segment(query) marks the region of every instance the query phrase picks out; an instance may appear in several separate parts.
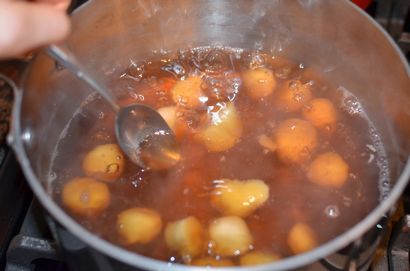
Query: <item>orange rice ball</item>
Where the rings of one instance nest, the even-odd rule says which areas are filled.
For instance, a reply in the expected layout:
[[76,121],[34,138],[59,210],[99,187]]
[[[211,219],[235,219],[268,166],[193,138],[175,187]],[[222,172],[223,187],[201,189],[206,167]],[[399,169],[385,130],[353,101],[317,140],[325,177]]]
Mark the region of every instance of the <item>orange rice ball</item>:
[[199,255],[202,251],[204,247],[204,231],[202,226],[198,219],[192,216],[176,221],[168,223],[165,230],[165,240],[167,245],[171,250],[176,251],[184,258],[189,257],[191,258]]
[[303,84],[298,80],[290,80],[285,82],[279,93],[278,98],[278,102],[280,107],[288,112],[296,112],[300,110],[312,97],[311,91],[309,85]]
[[310,121],[314,126],[320,128],[329,127],[329,129],[333,130],[336,124],[337,120],[337,112],[335,107],[331,101],[327,99],[321,98],[317,98],[312,100],[302,109],[303,116],[306,120]]
[[310,181],[322,186],[329,187],[340,188],[347,181],[349,171],[349,167],[339,154],[332,152],[326,152],[316,157],[309,167],[307,175]]
[[120,177],[124,170],[125,165],[124,156],[120,148],[117,144],[104,144],[96,147],[87,153],[82,163],[83,169],[86,175],[100,180],[107,181],[111,182],[116,180]]
[[211,197],[211,201],[216,208],[225,215],[233,215],[242,217],[246,217],[250,215],[267,201],[269,197],[269,188],[264,181],[258,179],[244,180],[239,180],[221,179],[212,192]]
[[150,209],[144,208],[139,208],[136,207],[125,210],[118,214],[117,221],[117,228],[118,232],[121,237],[123,242],[128,245],[137,243],[144,244],[148,243],[158,236],[161,231],[162,225],[162,221],[160,215],[155,211]]
[[202,79],[198,76],[192,76],[182,80],[178,81],[174,86],[171,91],[172,91],[172,97],[174,102],[178,105],[185,107],[191,108],[198,107],[201,103],[200,98],[203,94],[201,89]]
[[169,106],[160,108],[157,111],[165,121],[172,131],[175,133],[176,129],[176,113],[177,111],[176,106]]
[[288,119],[281,123],[276,131],[274,135],[277,148],[277,152],[278,156],[283,162],[288,163],[297,163],[305,161],[309,158],[311,154],[317,146],[317,132],[315,128],[307,121],[299,119]]
[[274,76],[272,71],[266,68],[256,68],[258,69],[247,70],[242,74],[243,82],[245,89],[247,93],[251,98],[256,99],[262,98],[268,96],[273,92],[277,85],[277,82]]
[[253,238],[249,229],[246,223],[242,218],[235,216],[227,216],[215,219],[209,226],[209,235],[213,250],[217,254],[222,257],[227,256],[233,256],[239,254],[246,253],[250,248],[253,242]]
[[73,213],[88,216],[92,216],[97,215],[107,208],[110,203],[111,198],[109,188],[105,183],[99,182],[91,178],[74,178],[64,185],[62,193],[62,203]]
[[287,241],[289,247],[294,254],[298,254],[306,252],[316,247],[317,245],[315,234],[311,228],[311,227],[304,223],[296,223],[291,229],[288,236]]
[[210,152],[218,152],[227,150],[234,146],[238,141],[242,134],[242,125],[239,114],[238,114],[233,103],[228,103],[225,107],[221,108],[218,112],[211,113],[210,120],[206,127],[205,127],[196,135],[196,139],[202,142]]

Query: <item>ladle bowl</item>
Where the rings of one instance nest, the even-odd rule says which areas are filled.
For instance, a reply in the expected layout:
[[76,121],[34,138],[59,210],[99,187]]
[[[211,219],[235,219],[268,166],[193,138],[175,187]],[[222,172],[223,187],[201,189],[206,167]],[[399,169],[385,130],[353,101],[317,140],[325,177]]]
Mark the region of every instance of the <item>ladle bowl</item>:
[[140,104],[133,104],[126,107],[120,107],[107,88],[102,84],[84,68],[71,51],[66,48],[56,45],[52,45],[47,50],[48,54],[60,64],[68,69],[78,78],[87,84],[101,95],[112,107],[116,114],[115,123],[115,129],[117,140],[123,151],[128,157],[132,161],[143,168],[159,170],[170,168],[180,160],[179,147],[173,132],[165,121],[157,111],[148,106]]

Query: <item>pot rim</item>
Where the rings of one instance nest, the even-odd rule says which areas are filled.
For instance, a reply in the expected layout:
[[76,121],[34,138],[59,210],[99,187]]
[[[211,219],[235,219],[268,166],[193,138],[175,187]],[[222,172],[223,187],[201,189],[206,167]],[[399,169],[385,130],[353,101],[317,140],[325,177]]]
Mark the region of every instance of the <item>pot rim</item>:
[[[22,90],[15,88],[14,103],[12,118],[12,125],[8,138],[8,142],[14,150],[29,184],[34,193],[45,209],[61,224],[74,235],[84,242],[103,254],[135,267],[155,271],[161,270],[204,271],[209,269],[205,267],[198,267],[179,264],[174,264],[140,255],[120,247],[100,238],[83,227],[70,216],[52,199],[35,174],[31,166],[23,145],[23,139],[18,136],[22,134],[19,120],[21,116],[21,111],[20,111],[23,94]],[[296,268],[307,265],[341,249],[361,237],[385,215],[391,210],[403,192],[409,180],[410,174],[410,155],[405,166],[397,181],[391,190],[387,198],[379,204],[364,218],[358,223],[348,230],[337,237],[308,252],[289,257],[279,261],[267,264],[252,267],[252,270],[259,271],[264,271],[287,270]],[[368,21],[382,33],[399,56],[402,64],[410,78],[410,69],[409,64],[396,44],[383,28],[379,25],[366,13],[349,1],[345,2],[361,16],[367,17]],[[235,270],[240,269],[244,270],[248,268],[236,266],[234,267],[212,268],[212,270]],[[94,1],[91,0],[79,8],[80,10]],[[25,73],[29,70],[33,63],[31,63]],[[25,76],[21,78],[24,80]]]

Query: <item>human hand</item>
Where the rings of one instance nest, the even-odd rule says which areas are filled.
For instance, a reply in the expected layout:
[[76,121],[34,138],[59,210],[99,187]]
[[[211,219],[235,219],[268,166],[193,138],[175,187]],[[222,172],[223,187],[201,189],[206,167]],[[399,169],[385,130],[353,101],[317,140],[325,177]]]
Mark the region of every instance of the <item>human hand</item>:
[[41,0],[29,1],[7,0],[0,0],[0,58],[13,57],[23,54],[32,49],[51,43],[61,41],[69,34],[70,28],[70,21],[66,14],[66,10],[70,4],[70,0]]

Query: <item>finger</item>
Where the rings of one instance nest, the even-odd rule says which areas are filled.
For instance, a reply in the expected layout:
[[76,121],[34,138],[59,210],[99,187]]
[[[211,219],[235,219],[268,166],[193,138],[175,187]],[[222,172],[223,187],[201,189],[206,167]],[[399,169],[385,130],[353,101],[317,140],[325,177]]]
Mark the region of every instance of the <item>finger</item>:
[[47,4],[42,4],[26,2],[7,2],[0,1],[0,57],[15,56],[26,52],[32,49],[51,43],[61,41],[69,34],[70,28],[69,18],[64,11],[58,10]]
[[67,10],[71,2],[70,0],[35,0],[36,3],[42,3],[50,5],[59,10]]

